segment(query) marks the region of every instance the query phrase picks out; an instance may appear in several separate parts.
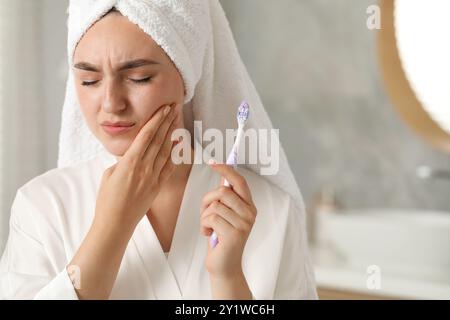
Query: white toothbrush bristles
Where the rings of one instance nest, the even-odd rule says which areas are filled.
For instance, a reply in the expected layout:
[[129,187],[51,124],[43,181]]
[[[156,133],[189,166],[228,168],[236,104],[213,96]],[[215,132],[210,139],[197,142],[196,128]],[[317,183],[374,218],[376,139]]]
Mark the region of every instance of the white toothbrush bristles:
[[245,123],[248,119],[249,115],[249,104],[245,101],[243,101],[239,107],[238,110],[237,115],[238,123],[240,124],[242,121],[245,125]]

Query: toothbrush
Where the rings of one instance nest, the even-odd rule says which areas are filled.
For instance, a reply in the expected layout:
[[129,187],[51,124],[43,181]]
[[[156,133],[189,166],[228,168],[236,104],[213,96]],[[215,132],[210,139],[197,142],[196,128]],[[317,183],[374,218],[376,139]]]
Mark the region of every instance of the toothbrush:
[[[249,115],[249,104],[244,100],[239,107],[237,113],[238,130],[237,131],[236,139],[230,153],[229,154],[227,159],[226,164],[233,167],[235,170],[237,167],[237,158],[240,142],[242,138],[244,131],[244,127],[248,119]],[[210,244],[213,249],[218,243],[218,236],[214,231],[210,238]],[[230,187],[230,183],[225,179],[223,185],[226,187]]]

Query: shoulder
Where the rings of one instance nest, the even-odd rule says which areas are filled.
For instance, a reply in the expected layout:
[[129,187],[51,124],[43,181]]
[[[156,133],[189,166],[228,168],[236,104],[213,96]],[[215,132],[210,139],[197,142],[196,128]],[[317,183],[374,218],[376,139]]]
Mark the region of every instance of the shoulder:
[[87,178],[88,179],[97,173],[99,168],[99,158],[95,157],[90,160],[80,163],[76,165],[62,168],[56,168],[49,170],[44,173],[33,178],[20,187],[18,191],[28,196],[31,196],[36,193],[47,193],[60,194],[74,187],[78,188],[84,186]]
[[97,157],[74,166],[52,169],[30,180],[20,187],[17,191],[11,207],[9,223],[11,234],[18,236],[16,246],[20,241],[22,245],[30,246],[34,243],[44,247],[52,257],[64,257],[67,249],[75,247],[82,241],[83,234],[87,232],[89,225],[94,213],[95,200],[98,169],[98,160]]
[[102,172],[102,164],[100,156],[97,156],[89,160],[76,165],[62,168],[55,168],[33,178],[20,187],[17,191],[12,208],[11,216],[21,220],[29,218],[36,219],[52,220],[57,216],[62,216],[70,215],[71,209],[80,210],[84,209],[84,205],[95,200],[98,185]]

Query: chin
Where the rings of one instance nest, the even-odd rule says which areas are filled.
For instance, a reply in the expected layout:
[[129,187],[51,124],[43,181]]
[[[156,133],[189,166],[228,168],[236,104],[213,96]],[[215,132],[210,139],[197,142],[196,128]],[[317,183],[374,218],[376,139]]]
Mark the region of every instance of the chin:
[[131,144],[132,141],[125,140],[121,140],[117,139],[117,141],[104,141],[103,145],[108,152],[115,156],[122,157],[126,152]]

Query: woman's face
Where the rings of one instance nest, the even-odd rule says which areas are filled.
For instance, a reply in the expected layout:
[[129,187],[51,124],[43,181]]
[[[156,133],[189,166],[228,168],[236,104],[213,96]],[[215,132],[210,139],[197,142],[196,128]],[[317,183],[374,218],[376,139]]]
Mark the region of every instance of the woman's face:
[[[117,156],[122,156],[127,150],[142,127],[155,113],[160,107],[170,104],[177,104],[177,123],[176,128],[183,127],[183,114],[181,110],[184,99],[184,86],[182,78],[177,69],[165,52],[155,43],[151,37],[119,13],[114,12],[107,15],[94,24],[81,39],[74,53],[74,73],[75,85],[81,110],[91,131],[109,152]],[[114,123],[121,121],[128,122],[134,125],[126,131],[119,134],[108,133],[102,124],[106,121]]]

